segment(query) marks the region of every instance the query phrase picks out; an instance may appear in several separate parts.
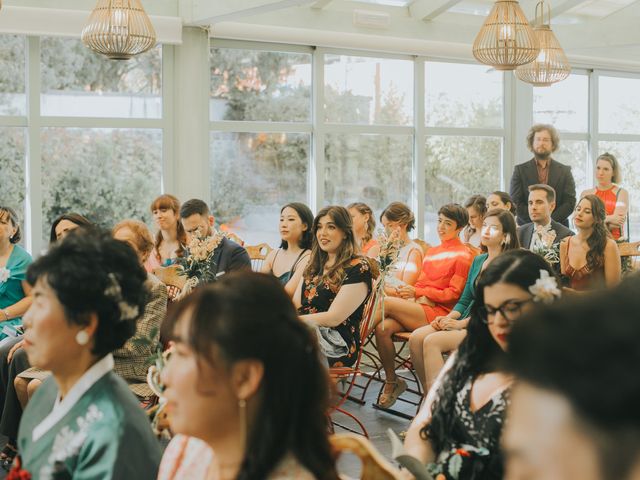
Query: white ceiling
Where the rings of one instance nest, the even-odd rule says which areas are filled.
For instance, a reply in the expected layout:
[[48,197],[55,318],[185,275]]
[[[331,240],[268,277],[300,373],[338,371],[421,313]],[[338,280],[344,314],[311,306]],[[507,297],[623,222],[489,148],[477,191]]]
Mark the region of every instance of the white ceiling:
[[[209,27],[213,37],[236,38],[332,47],[363,48],[401,53],[471,59],[471,45],[486,15],[493,4],[493,0],[142,0],[149,14],[163,16],[180,17],[184,25]],[[609,67],[619,69],[640,71],[640,0],[554,0],[546,3],[552,8],[552,28],[573,64],[586,67]],[[91,10],[95,4],[95,0],[4,0],[5,5],[62,9]],[[521,0],[520,4],[526,15],[533,20],[537,0]],[[376,25],[353,24],[355,11],[361,17],[372,19]]]

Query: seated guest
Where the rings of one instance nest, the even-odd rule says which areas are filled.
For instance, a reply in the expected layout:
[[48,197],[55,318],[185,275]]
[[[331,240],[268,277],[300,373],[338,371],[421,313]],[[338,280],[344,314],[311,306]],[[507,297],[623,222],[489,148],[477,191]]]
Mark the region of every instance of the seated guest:
[[504,454],[507,480],[533,479],[636,480],[640,477],[640,417],[637,410],[640,397],[640,378],[638,371],[640,352],[637,341],[640,336],[640,324],[637,319],[640,308],[640,279],[630,279],[616,289],[548,307],[518,322],[510,336],[510,347],[507,357],[508,370],[516,376],[502,442]]
[[280,248],[270,251],[262,266],[262,273],[268,273],[276,276],[283,285],[288,294],[292,297],[301,278],[310,256],[313,237],[312,233],[313,215],[310,209],[303,203],[294,202],[286,205],[281,209],[279,226],[281,238]]
[[393,202],[385,208],[380,217],[380,220],[389,236],[395,231],[400,241],[401,246],[394,267],[394,272],[385,279],[385,291],[386,295],[397,296],[397,288],[404,285],[414,285],[420,275],[423,259],[423,251],[420,245],[410,239],[408,232],[414,229],[415,223],[415,219],[413,213],[407,205],[401,202]]
[[463,292],[457,304],[447,315],[437,317],[430,325],[419,328],[411,334],[409,341],[412,363],[425,391],[429,390],[433,382],[444,365],[443,354],[455,350],[466,336],[466,331],[474,302],[477,281],[479,276],[499,254],[519,247],[516,231],[516,224],[513,216],[510,212],[499,209],[489,210],[483,221],[481,242],[483,248],[487,252],[475,257],[472,263]]
[[318,345],[314,333],[300,322],[288,297],[275,279],[267,275],[250,272],[237,272],[197,291],[180,303],[170,317],[166,327],[175,344],[173,353],[161,375],[171,428],[176,434],[163,455],[158,480],[250,479],[281,480],[338,480],[328,436],[329,378],[319,358]]
[[214,279],[224,274],[235,270],[251,268],[251,261],[247,252],[243,247],[228,239],[214,228],[215,220],[211,214],[207,205],[204,201],[197,199],[191,199],[184,203],[180,210],[181,221],[187,236],[187,240],[190,241],[195,238],[213,237],[217,245],[209,266],[208,278]]
[[[574,234],[568,228],[552,219],[551,215],[555,207],[555,192],[552,187],[544,184],[538,184],[529,186],[528,212],[532,221],[518,228],[518,238],[521,246],[541,255],[547,259],[557,270],[559,266],[556,258],[551,257],[557,257],[558,246],[562,239]],[[555,255],[548,253],[551,249],[555,251]]]
[[14,475],[28,475],[18,470],[25,470],[34,478],[122,478],[155,479],[160,459],[160,450],[146,417],[124,381],[113,372],[113,351],[122,347],[135,331],[137,319],[145,308],[147,275],[130,247],[104,233],[86,231],[81,234],[73,233],[32,264],[27,273],[28,282],[33,285],[34,303],[25,316],[26,331],[24,345],[31,365],[52,372],[30,401],[22,418],[18,440],[19,457],[14,464]]
[[561,294],[551,267],[539,256],[523,249],[515,249],[500,255],[492,262],[478,279],[476,298],[468,326],[468,334],[456,352],[451,355],[407,433],[405,444],[408,453],[426,464],[435,479],[503,479],[503,467],[500,438],[513,380],[511,376],[500,371],[499,365],[509,347],[509,332],[522,314],[532,308],[534,302],[553,300]]
[[50,234],[50,245],[62,239],[70,232],[79,227],[85,227],[93,225],[87,218],[79,214],[71,212],[71,213],[60,215],[52,224]]
[[560,245],[560,254],[561,274],[568,278],[568,287],[579,291],[616,285],[621,279],[621,269],[620,256],[616,242],[612,238],[605,225],[606,214],[604,205],[601,199],[594,195],[586,195],[577,203],[573,219],[577,232],[576,236],[564,239]]
[[18,243],[21,238],[21,232],[17,215],[12,208],[5,206],[0,206],[0,341],[10,336],[15,337],[20,333],[19,328],[22,323],[22,316],[32,303],[32,298],[28,294],[28,288],[25,281],[25,275],[27,268],[32,263],[32,258]]
[[366,302],[372,289],[372,278],[378,275],[374,264],[374,273],[369,260],[359,255],[351,221],[351,217],[346,209],[340,206],[330,206],[322,209],[316,216],[313,223],[312,232],[315,236],[310,259],[293,299],[301,319],[316,328],[321,350],[327,358],[330,366],[350,366],[356,361],[360,347],[359,328]]
[[460,231],[468,224],[468,215],[466,209],[457,204],[450,204],[440,207],[437,231],[441,241],[439,246],[430,248],[425,255],[421,274],[414,286],[405,285],[398,288],[398,297],[385,297],[384,302],[385,319],[381,318],[381,309],[376,310],[376,344],[386,376],[382,394],[377,403],[384,408],[389,408],[406,388],[406,383],[395,374],[395,351],[392,339],[393,334],[403,331],[411,332],[418,328],[431,323],[436,317],[448,314],[455,305],[463,290],[472,260],[472,255],[468,247],[463,244],[459,238]]
[[621,177],[620,166],[615,156],[609,153],[604,153],[598,157],[596,164],[596,173],[597,187],[583,191],[580,198],[590,194],[594,194],[602,200],[605,206],[606,216],[605,223],[614,240],[618,240],[623,237],[623,228],[625,224],[629,208],[629,194],[624,188],[620,187]]
[[480,195],[474,195],[466,200],[464,206],[467,210],[469,218],[469,223],[463,228],[462,235],[463,242],[471,245],[476,248],[479,248],[481,243],[481,232],[483,219],[487,209],[485,196]]
[[350,203],[347,208],[352,218],[353,225],[356,241],[360,249],[360,253],[370,258],[375,258],[378,256],[380,249],[378,242],[373,236],[376,224],[372,209],[367,204],[360,202]]
[[145,264],[145,269],[150,272],[159,267],[165,267],[175,264],[178,259],[184,256],[184,251],[187,241],[186,234],[180,220],[180,203],[177,197],[169,194],[162,194],[151,203],[150,210],[154,218],[154,222],[158,230],[156,235],[154,247]]
[[486,206],[487,210],[489,210],[497,208],[509,211],[515,218],[516,212],[515,205],[512,200],[510,196],[507,192],[499,191],[493,191],[487,198]]

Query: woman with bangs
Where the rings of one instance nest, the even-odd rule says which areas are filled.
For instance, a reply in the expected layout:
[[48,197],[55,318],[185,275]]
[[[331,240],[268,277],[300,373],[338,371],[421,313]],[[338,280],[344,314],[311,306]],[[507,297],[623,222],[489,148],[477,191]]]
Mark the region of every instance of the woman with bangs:
[[171,429],[176,435],[167,448],[162,459],[158,480],[338,480],[328,436],[329,377],[321,361],[315,334],[300,321],[285,291],[273,276],[251,272],[233,272],[198,290],[177,305],[165,326],[169,338],[173,338],[174,350],[161,376]]
[[279,228],[281,237],[281,243],[280,248],[270,251],[262,266],[261,272],[274,275],[283,285],[290,296],[294,294],[309,259],[313,237],[311,231],[313,220],[313,214],[307,205],[297,202],[293,202],[282,207],[280,214]]
[[351,216],[345,207],[338,206],[330,206],[322,209],[314,219],[312,231],[315,238],[309,262],[294,296],[294,302],[302,320],[317,328],[320,347],[326,356],[330,366],[351,366],[356,361],[360,346],[359,328],[366,302],[372,289],[372,277],[377,277],[377,268],[372,266],[367,258],[358,255],[358,247],[354,235]]
[[144,266],[148,272],[153,272],[156,268],[169,266],[175,264],[180,257],[184,256],[184,248],[187,243],[187,238],[184,229],[180,220],[180,201],[174,196],[167,193],[156,198],[151,204],[150,209],[153,215],[154,221],[158,229],[155,240],[155,245]]

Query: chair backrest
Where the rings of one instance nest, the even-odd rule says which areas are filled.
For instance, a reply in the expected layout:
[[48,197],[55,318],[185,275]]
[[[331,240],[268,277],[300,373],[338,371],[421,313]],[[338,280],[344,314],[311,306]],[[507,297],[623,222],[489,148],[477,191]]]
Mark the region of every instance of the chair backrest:
[[362,463],[362,470],[360,478],[370,480],[397,480],[405,477],[383,457],[368,439],[363,436],[350,433],[343,433],[341,434],[335,434],[330,436],[330,443],[336,453],[352,453],[360,459]]
[[[373,327],[372,323],[373,321],[375,310],[381,306],[377,305],[379,296],[378,293],[377,284],[374,283],[372,287],[372,291],[365,305],[360,325],[360,335],[361,343],[364,342],[371,332]],[[383,301],[382,297],[379,301]]]
[[246,246],[245,248],[251,260],[252,271],[260,271],[263,263],[269,253],[273,250],[267,243],[262,243],[257,245],[251,246]]
[[180,269],[180,265],[172,265],[165,267],[159,267],[153,270],[153,274],[166,285],[169,299],[171,301],[175,300],[182,290],[187,280],[187,278],[179,273]]
[[233,232],[225,232],[225,236],[230,240],[234,241],[236,243],[241,246],[244,246],[244,240],[241,239],[238,235]]
[[618,247],[620,255],[623,259],[626,258],[628,259],[628,265],[630,270],[637,270],[640,259],[640,241],[635,242],[627,242],[619,243]]

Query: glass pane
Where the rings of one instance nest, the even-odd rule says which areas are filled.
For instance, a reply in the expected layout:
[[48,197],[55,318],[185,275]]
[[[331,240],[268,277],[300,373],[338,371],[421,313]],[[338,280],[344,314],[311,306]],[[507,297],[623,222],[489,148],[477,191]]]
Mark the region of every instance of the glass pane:
[[51,224],[57,216],[71,211],[85,215],[91,220],[107,228],[126,218],[135,218],[150,223],[151,217],[149,206],[151,200],[161,193],[162,153],[162,131],[137,129],[100,129],[44,128],[41,135],[42,151],[43,241],[47,243]]
[[533,115],[534,123],[542,123],[554,125],[559,131],[580,132],[586,132],[588,128],[589,81],[587,75],[570,75],[566,80],[547,87],[533,87]]
[[430,243],[435,244],[439,243],[436,230],[437,220],[437,212],[442,205],[453,202],[463,204],[468,197],[475,194],[486,194],[500,189],[502,144],[502,139],[497,137],[457,136],[429,136],[426,143],[425,178],[425,240]]
[[12,35],[0,35],[0,115],[25,115],[26,111],[25,80],[25,37]]
[[584,141],[561,140],[559,149],[553,153],[553,158],[566,165],[571,166],[573,175],[576,185],[576,195],[578,196],[584,190],[592,186],[592,173],[587,170],[588,154],[588,143]]
[[26,187],[24,165],[25,167],[25,132],[23,128],[4,127],[0,127],[0,177],[1,181],[0,194],[0,205],[5,205],[14,209],[19,214],[21,222],[24,222],[24,204]]
[[161,46],[126,61],[112,61],[87,49],[80,40],[54,37],[42,37],[41,42],[41,60],[42,76],[41,109],[43,115],[54,116],[81,116],[119,118],[162,118],[161,77]]
[[278,222],[281,206],[292,201],[307,202],[307,174],[309,161],[310,135],[294,133],[233,133],[211,132],[210,137],[211,190],[212,210],[222,228],[234,231],[249,245],[266,242],[275,247],[279,244]]
[[211,50],[211,83],[210,116],[211,120],[306,122],[311,120],[311,55],[307,54],[216,48]]
[[366,134],[360,135],[332,134],[326,136],[325,151],[325,205],[334,204],[345,206],[356,201],[367,203],[374,211],[380,212],[391,201],[401,201],[411,205],[412,182],[413,136],[404,135],[382,135]]
[[598,153],[608,152],[615,155],[621,166],[622,174],[622,180],[621,185],[629,192],[630,214],[630,241],[638,241],[640,238],[640,142],[599,142],[599,149]]
[[501,128],[503,124],[503,73],[486,66],[464,64],[431,62],[427,62],[425,67],[426,85],[426,122],[428,126],[443,127]]
[[638,123],[638,117],[640,113],[640,79],[611,77],[601,76],[599,79],[599,129],[601,133],[628,134],[638,134],[640,130]]
[[393,125],[413,125],[413,61],[403,60],[326,54],[324,71],[325,81],[325,118],[327,122],[338,123]]

